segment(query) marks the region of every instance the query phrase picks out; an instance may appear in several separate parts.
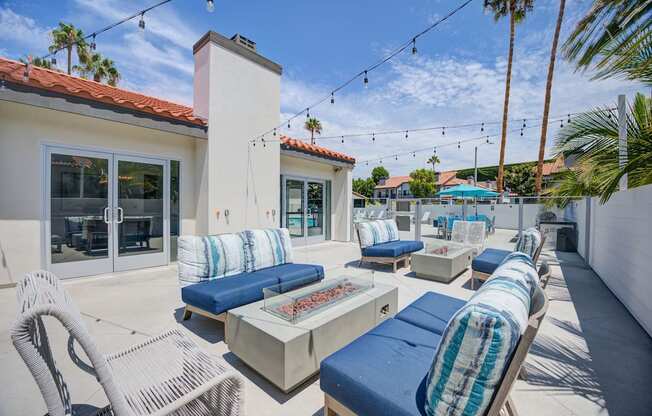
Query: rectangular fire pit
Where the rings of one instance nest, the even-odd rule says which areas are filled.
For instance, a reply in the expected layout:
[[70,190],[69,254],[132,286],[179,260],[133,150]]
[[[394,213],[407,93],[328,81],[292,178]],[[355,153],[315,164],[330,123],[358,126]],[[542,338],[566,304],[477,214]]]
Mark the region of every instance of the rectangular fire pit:
[[264,300],[228,311],[225,337],[229,348],[236,356],[282,390],[288,392],[318,372],[321,360],[346,345],[384,320],[397,314],[398,288],[389,285],[372,284],[372,280],[347,277],[339,277],[279,295],[274,288],[266,291]]

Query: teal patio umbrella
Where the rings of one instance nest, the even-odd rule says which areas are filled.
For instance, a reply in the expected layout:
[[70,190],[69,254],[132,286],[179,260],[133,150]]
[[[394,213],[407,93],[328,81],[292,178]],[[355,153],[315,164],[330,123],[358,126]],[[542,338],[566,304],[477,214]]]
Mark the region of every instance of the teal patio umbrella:
[[[499,195],[498,193],[485,188],[470,185],[466,184],[462,184],[443,190],[437,193],[436,196],[443,197],[475,198],[481,198],[498,197]],[[477,214],[477,203],[476,205],[476,216]],[[465,216],[465,213],[462,215]]]

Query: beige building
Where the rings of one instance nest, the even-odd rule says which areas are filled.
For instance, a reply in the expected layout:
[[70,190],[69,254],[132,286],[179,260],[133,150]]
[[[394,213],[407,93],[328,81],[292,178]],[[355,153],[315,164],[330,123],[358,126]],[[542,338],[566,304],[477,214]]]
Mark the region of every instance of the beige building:
[[327,240],[349,241],[352,199],[351,173],[355,160],[340,153],[279,135],[268,134],[264,143],[253,144],[252,139],[279,124],[281,67],[257,53],[253,47],[209,31],[195,46],[194,107],[190,107],[0,58],[0,264],[0,285],[12,284],[26,272],[35,269],[50,269],[62,278],[82,276],[168,264],[176,259],[176,236],[183,234],[203,235],[266,227],[288,227],[297,246]]

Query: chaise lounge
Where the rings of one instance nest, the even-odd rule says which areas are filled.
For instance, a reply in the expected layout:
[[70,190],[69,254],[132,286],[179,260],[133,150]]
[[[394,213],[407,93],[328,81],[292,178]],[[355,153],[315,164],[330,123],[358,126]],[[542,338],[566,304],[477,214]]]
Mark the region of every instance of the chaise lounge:
[[[496,269],[512,251],[491,248],[487,248],[479,255],[472,260],[472,272],[471,285],[473,289],[475,280],[486,281]],[[542,237],[541,233],[536,228],[532,227],[525,230],[517,241],[513,252],[521,252],[527,254],[532,259],[534,264],[536,265],[544,243],[545,243],[545,236]]]
[[392,264],[394,274],[397,270],[397,263],[403,262],[405,268],[408,266],[411,253],[424,249],[424,245],[422,241],[402,240],[399,239],[399,232],[396,224],[393,219],[363,222],[356,224],[356,229],[361,251],[361,256],[360,265],[365,262]]
[[188,319],[195,313],[224,322],[228,310],[264,299],[262,289],[276,285],[283,293],[325,278],[323,266],[293,263],[293,257],[291,240],[287,229],[265,229],[263,230],[247,230],[240,233],[200,237],[196,236],[183,236],[179,238],[178,277],[181,287],[181,296],[185,305],[184,320]]
[[504,410],[510,415],[517,415],[509,394],[547,310],[547,298],[538,283],[537,273],[530,258],[522,253],[510,254],[487,282],[480,288],[468,302],[433,292],[427,293],[397,314],[322,361],[321,366],[320,386],[325,394],[324,416],[360,416],[481,415],[497,416]]

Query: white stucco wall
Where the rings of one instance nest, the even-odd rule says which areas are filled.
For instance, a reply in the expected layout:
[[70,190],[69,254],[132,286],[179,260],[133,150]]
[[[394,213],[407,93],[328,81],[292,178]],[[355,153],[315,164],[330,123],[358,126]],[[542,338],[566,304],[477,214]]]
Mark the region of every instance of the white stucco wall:
[[615,193],[608,202],[601,206],[597,198],[591,198],[591,214],[589,254],[589,264],[609,288],[628,309],[648,333],[652,336],[652,282],[651,274],[652,266],[652,250],[649,245],[652,238],[652,185]]
[[266,145],[250,146],[250,140],[268,130],[279,123],[280,101],[280,74],[217,44],[209,41],[195,53],[194,102],[195,113],[207,117],[209,123],[207,153],[208,158],[198,172],[202,175],[199,179],[200,189],[207,191],[204,198],[201,192],[197,232],[203,234],[237,232],[247,228],[261,228],[278,226],[278,220],[273,218],[272,211],[279,212],[280,191],[279,182],[280,147],[278,141],[271,141]]
[[47,109],[0,101],[0,284],[15,282],[27,271],[43,268],[41,227],[43,204],[42,180],[44,173],[42,154],[43,144],[84,146],[89,149],[181,160],[181,233],[194,235],[196,214],[195,155],[195,144],[203,140],[185,136]]
[[327,180],[331,181],[331,214],[330,218],[331,228],[331,239],[337,241],[350,241],[351,237],[352,187],[352,169],[344,168],[338,168],[326,162],[321,162],[307,158],[293,157],[285,155],[281,155],[280,160],[280,171],[281,175],[315,179]]

